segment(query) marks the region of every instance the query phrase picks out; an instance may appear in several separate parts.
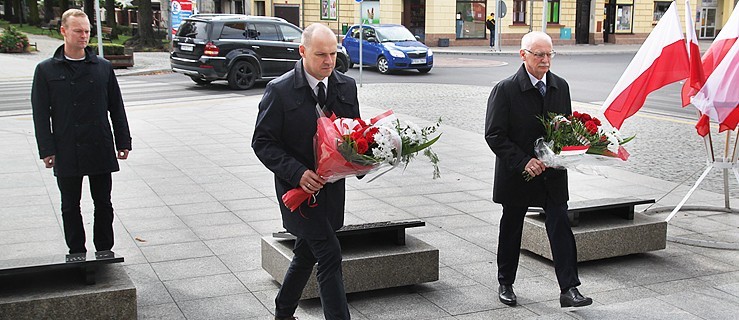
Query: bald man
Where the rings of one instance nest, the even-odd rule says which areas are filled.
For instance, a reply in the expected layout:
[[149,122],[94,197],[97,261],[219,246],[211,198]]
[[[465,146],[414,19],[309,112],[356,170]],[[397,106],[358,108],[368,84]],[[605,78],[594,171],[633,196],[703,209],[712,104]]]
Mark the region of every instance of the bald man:
[[[253,150],[262,163],[274,173],[276,193],[285,229],[297,237],[294,248],[294,256],[275,301],[275,319],[295,319],[294,314],[303,290],[313,270],[313,266],[317,263],[317,278],[325,319],[350,319],[341,270],[341,248],[335,232],[344,225],[345,184],[343,179],[333,183],[328,183],[314,171],[316,167],[313,140],[317,124],[317,104],[328,114],[333,113],[340,117],[360,118],[356,85],[354,79],[334,71],[337,49],[336,36],[329,28],[316,22],[304,30],[299,49],[302,59],[296,63],[295,68],[269,83],[261,101],[252,143]],[[282,202],[281,197],[292,188],[300,188],[316,197],[311,199],[311,206],[306,203],[292,213]]]

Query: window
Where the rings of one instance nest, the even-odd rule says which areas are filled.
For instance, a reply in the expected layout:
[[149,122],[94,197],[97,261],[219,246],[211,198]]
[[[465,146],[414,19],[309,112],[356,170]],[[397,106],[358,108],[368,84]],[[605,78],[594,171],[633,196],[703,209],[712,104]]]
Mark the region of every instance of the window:
[[654,5],[653,20],[654,25],[658,22],[668,9],[671,3],[670,1],[655,1]]
[[547,18],[547,23],[555,24],[559,24],[560,6],[560,0],[550,0],[548,1]]
[[485,20],[487,15],[486,10],[486,0],[457,0],[456,4],[457,18],[456,22],[457,38],[463,38],[484,39],[486,36]]
[[265,40],[280,41],[275,24],[265,23],[255,23],[249,25],[249,30],[248,32],[249,38],[259,40]]
[[512,14],[513,24],[526,24],[526,0],[514,0],[514,6]]
[[617,4],[616,13],[616,33],[630,33],[632,29],[633,8],[633,4]]
[[281,32],[282,30],[283,40],[287,42],[293,42],[300,43],[302,34],[301,31],[293,27],[286,25],[279,25]]
[[246,24],[243,22],[229,22],[224,24],[221,34],[220,39],[245,39],[245,32]]
[[193,38],[198,39],[208,39],[208,34],[207,30],[208,28],[208,23],[204,22],[196,21],[186,21],[180,25],[180,27],[177,33],[177,36]]

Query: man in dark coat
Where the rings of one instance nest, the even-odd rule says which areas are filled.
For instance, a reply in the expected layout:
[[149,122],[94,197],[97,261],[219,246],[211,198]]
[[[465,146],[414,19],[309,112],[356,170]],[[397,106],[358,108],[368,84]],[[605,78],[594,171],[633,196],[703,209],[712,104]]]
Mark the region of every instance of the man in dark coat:
[[[93,239],[96,251],[109,251],[113,245],[113,210],[111,202],[112,173],[119,170],[117,159],[125,160],[131,147],[131,139],[121,94],[111,63],[99,57],[87,46],[90,32],[90,25],[85,12],[72,8],[62,15],[61,33],[64,37],[64,44],[58,48],[52,57],[38,64],[35,71],[31,97],[36,138],[40,157],[48,168],[53,168],[61,196],[61,207],[66,241],[70,254],[81,254],[86,252],[84,227],[80,209],[80,201],[83,176],[88,176],[91,194],[94,202],[94,226]],[[112,134],[108,114],[115,134]]]
[[[568,115],[572,113],[569,87],[566,81],[549,71],[554,53],[551,38],[544,32],[531,32],[522,38],[520,55],[524,63],[516,74],[500,82],[493,88],[488,101],[485,131],[485,139],[496,156],[493,201],[502,204],[503,212],[500,223],[497,259],[500,302],[510,305],[516,305],[516,297],[512,287],[518,266],[524,218],[529,206],[541,207],[545,210],[547,232],[553,256],[556,274],[561,292],[560,301],[562,307],[591,305],[592,299],[583,297],[576,288],[580,283],[577,271],[577,255],[576,246],[567,215],[568,185],[566,170],[547,169],[545,164],[534,156],[534,141],[545,133],[543,126],[538,118],[550,112]],[[532,180],[527,182],[524,178],[523,173],[533,176]]]
[[[360,117],[355,80],[334,70],[337,47],[336,37],[329,28],[321,24],[312,24],[304,30],[300,47],[301,60],[297,62],[294,69],[269,83],[259,106],[259,112],[251,146],[259,159],[275,176],[275,188],[284,227],[296,237],[294,256],[275,301],[276,307],[275,313],[276,319],[293,319],[302,292],[317,261],[317,277],[325,319],[350,319],[341,270],[341,247],[334,232],[344,225],[345,185],[343,179],[333,183],[328,183],[314,171],[316,167],[313,140],[317,125],[317,103],[340,117],[356,118]],[[289,190],[298,187],[315,196],[316,206],[301,205],[295,212],[291,212],[280,199]]]

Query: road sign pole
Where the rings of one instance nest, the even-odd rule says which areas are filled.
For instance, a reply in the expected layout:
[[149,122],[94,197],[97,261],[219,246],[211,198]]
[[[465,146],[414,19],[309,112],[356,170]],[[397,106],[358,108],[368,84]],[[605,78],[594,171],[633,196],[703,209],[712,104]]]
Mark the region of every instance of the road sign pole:
[[360,89],[362,86],[363,63],[363,21],[362,17],[363,1],[361,0],[356,0],[359,4],[359,17],[360,21],[359,28],[359,77]]

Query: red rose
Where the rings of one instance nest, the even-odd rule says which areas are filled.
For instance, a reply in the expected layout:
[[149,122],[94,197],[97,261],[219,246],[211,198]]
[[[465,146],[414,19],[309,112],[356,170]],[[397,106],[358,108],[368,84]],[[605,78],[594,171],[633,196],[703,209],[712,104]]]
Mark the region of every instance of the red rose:
[[574,111],[572,115],[574,118],[578,118],[580,117],[580,113],[576,111],[575,112]]
[[370,145],[375,143],[375,139],[374,137],[379,131],[379,129],[378,128],[373,126],[374,127],[370,127],[366,132],[365,137]]
[[586,121],[585,124],[586,129],[587,129],[590,134],[596,134],[598,128],[594,121]]
[[368,150],[368,144],[366,139],[362,138],[356,140],[356,148],[358,153],[361,154],[365,154]]
[[584,114],[581,114],[581,119],[585,122],[590,121],[592,119],[590,115],[586,113],[582,113]]
[[356,131],[352,133],[351,132],[350,139],[356,141],[364,137],[364,136],[362,131]]
[[596,117],[592,117],[591,121],[592,120],[599,128],[602,124],[601,121],[597,118]]

